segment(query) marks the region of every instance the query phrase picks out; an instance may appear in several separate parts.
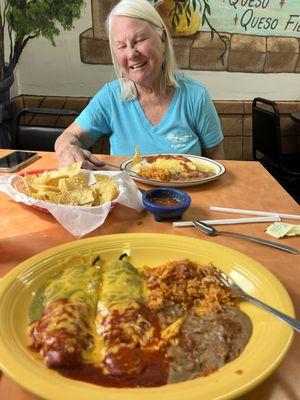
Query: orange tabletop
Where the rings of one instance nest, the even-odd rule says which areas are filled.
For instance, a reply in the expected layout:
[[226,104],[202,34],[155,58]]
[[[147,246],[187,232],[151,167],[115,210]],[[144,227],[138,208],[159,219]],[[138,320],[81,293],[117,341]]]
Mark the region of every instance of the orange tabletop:
[[[193,198],[191,206],[184,216],[184,220],[203,219],[237,218],[242,215],[210,211],[208,206],[215,206],[266,211],[274,211],[289,214],[300,214],[300,207],[258,162],[246,161],[221,161],[226,168],[226,173],[219,179],[206,184],[183,189]],[[152,216],[144,210],[140,213],[128,208],[118,205],[112,211],[103,225],[91,233],[86,237],[118,233],[158,232],[196,237],[224,245],[246,254],[261,263],[279,279],[288,291],[295,307],[296,317],[300,319],[300,256],[291,254],[244,240],[224,236],[212,237],[206,236],[192,227],[174,228],[170,222],[155,222]],[[4,275],[18,264],[37,253],[54,246],[77,240],[69,233],[50,215],[14,201],[4,194],[0,192],[1,225],[0,236],[0,277]],[[300,386],[299,373],[300,347],[300,336],[296,334],[294,341],[285,359],[276,371],[266,380],[252,391],[239,398],[243,400],[261,399],[284,400],[299,400]],[[0,399],[31,400],[38,398],[24,390],[3,374],[0,379]],[[273,240],[264,230],[270,222],[258,223],[231,225],[229,230]],[[22,172],[27,170],[58,167],[55,153],[40,152],[40,159],[23,169]],[[295,236],[277,240],[300,250],[300,237]],[[108,156],[99,156],[104,160],[117,164],[125,158]],[[10,152],[7,150],[0,150],[0,156]],[[291,223],[300,223],[294,220],[284,220]],[[148,186],[139,184],[142,189]]]

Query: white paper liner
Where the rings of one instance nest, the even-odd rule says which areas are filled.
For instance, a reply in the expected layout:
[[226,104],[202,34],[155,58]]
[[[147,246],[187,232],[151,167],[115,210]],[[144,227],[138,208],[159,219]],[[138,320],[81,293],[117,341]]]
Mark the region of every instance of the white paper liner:
[[[23,203],[30,206],[37,206],[48,210],[61,225],[75,237],[80,238],[94,230],[103,224],[110,210],[112,203],[108,202],[103,205],[90,207],[82,206],[73,206],[56,204],[32,198],[16,190],[14,183],[16,179],[20,179],[20,175],[14,174],[0,177],[0,191],[5,193],[11,197],[14,201]],[[113,200],[113,204],[121,204],[127,207],[132,208],[139,212],[143,209],[142,196],[136,185],[127,172],[121,171],[95,171],[81,170],[89,176],[89,183],[94,183],[93,175],[98,173],[108,175],[114,178],[119,188],[119,196]]]

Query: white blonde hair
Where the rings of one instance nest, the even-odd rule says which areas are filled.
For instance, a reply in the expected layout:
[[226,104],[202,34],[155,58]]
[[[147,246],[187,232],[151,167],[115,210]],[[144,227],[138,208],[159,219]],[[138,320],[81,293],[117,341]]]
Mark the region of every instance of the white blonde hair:
[[137,96],[137,92],[135,84],[133,81],[123,78],[122,73],[115,54],[115,51],[111,33],[113,16],[126,16],[145,21],[149,23],[158,34],[163,35],[165,31],[165,57],[162,77],[161,80],[161,90],[164,91],[167,85],[177,87],[176,73],[177,69],[172,40],[167,28],[159,14],[150,2],[146,0],[121,0],[111,11],[107,18],[106,22],[110,48],[113,63],[121,88],[121,98],[124,100],[134,100]]

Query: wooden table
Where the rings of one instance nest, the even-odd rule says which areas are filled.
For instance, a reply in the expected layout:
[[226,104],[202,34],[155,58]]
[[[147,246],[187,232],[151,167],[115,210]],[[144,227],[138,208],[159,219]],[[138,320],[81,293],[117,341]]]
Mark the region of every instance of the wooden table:
[[[183,189],[192,196],[192,205],[184,216],[185,220],[199,219],[236,218],[238,214],[228,214],[210,211],[208,206],[216,206],[277,212],[293,214],[300,214],[300,207],[258,162],[238,161],[222,161],[227,170],[226,174],[219,179],[208,184]],[[300,318],[300,257],[285,252],[262,246],[243,240],[224,236],[208,237],[193,228],[173,228],[169,222],[157,223],[147,211],[139,212],[117,205],[109,215],[104,225],[87,236],[89,237],[114,233],[149,232],[171,233],[201,238],[230,247],[255,259],[271,271],[282,283],[288,291],[294,304],[297,317]],[[4,276],[7,272],[26,259],[44,250],[57,245],[75,240],[69,233],[60,226],[52,216],[13,201],[6,194],[0,193],[1,226],[0,235],[0,276]],[[281,365],[270,377],[248,394],[242,396],[240,400],[260,399],[265,400],[299,400],[300,388],[299,370],[300,364],[300,334],[295,337],[293,344]],[[0,380],[0,398],[4,400],[32,400],[38,398],[25,391],[3,374]],[[273,239],[263,231],[270,223],[230,225],[230,230],[254,235],[267,239]],[[23,170],[57,167],[57,162],[54,153],[40,153],[41,158]],[[300,250],[300,237],[290,237],[280,241]],[[101,156],[105,160],[117,164],[123,159],[119,157]],[[7,150],[0,150],[0,155],[7,154]]]

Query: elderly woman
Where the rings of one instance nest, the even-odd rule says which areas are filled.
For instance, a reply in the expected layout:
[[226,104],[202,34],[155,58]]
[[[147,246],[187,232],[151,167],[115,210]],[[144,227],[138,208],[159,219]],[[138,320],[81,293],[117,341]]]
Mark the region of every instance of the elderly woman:
[[87,149],[103,135],[109,135],[111,155],[133,155],[136,144],[142,154],[161,153],[174,153],[202,155],[212,158],[224,159],[224,153],[222,144],[223,136],[215,108],[204,86],[197,82],[180,74],[177,69],[170,35],[161,17],[152,5],[146,0],[121,0],[111,11],[107,20],[107,27],[112,58],[118,79],[105,84],[76,119],[62,134],[56,141],[55,149],[61,166],[83,160],[83,167],[93,169],[101,166],[100,160]]

